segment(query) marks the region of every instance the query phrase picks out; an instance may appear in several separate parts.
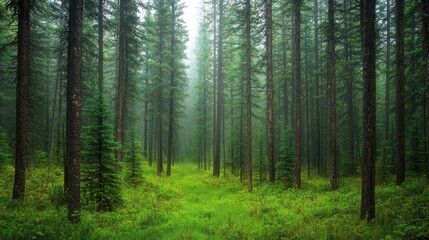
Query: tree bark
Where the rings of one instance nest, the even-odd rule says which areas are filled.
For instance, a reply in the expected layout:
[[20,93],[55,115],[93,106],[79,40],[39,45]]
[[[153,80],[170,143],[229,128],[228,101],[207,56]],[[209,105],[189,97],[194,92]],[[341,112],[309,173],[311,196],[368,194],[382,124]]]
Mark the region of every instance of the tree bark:
[[396,20],[396,76],[395,80],[396,90],[396,110],[395,114],[396,126],[396,184],[401,185],[405,180],[405,122],[404,111],[405,107],[404,102],[404,84],[405,80],[404,67],[404,0],[395,0]]
[[69,24],[68,47],[68,64],[67,99],[67,120],[66,153],[67,188],[68,218],[71,223],[80,223],[80,173],[81,151],[80,137],[81,129],[81,104],[82,82],[81,74],[82,64],[82,33],[83,11],[83,0],[71,0],[69,3]]
[[383,157],[382,176],[382,181],[384,182],[386,176],[387,154],[387,149],[389,137],[390,117],[390,62],[391,52],[390,27],[391,15],[390,0],[387,0],[387,15],[386,17],[387,27],[386,39],[387,37],[386,50],[386,75],[385,106],[384,136],[383,151]]
[[301,184],[302,144],[302,129],[301,125],[302,121],[301,100],[301,51],[300,47],[301,43],[300,35],[301,21],[301,0],[294,0],[294,31],[293,35],[294,39],[293,43],[293,61],[294,71],[295,93],[295,144],[295,184],[294,184],[297,189],[301,188]]
[[215,155],[213,167],[213,176],[220,177],[220,171],[221,139],[223,115],[223,41],[222,37],[223,33],[223,0],[219,0],[219,27],[218,32],[219,30],[218,39],[218,63],[217,94],[217,101],[216,122],[216,126],[215,151]]
[[24,0],[18,0],[18,53],[17,74],[16,97],[16,132],[15,167],[15,173],[12,198],[23,202],[25,193],[25,180],[26,164],[28,163],[29,147],[28,137],[29,123],[29,113],[28,108],[29,100],[30,78],[30,7],[31,9],[30,1]]
[[[422,5],[423,21],[423,33],[424,37],[423,41],[423,46],[425,54],[426,70],[426,99],[429,99],[429,1],[425,0],[420,1]],[[429,155],[427,151],[426,153],[426,159],[427,163],[426,170],[426,179],[429,184]],[[428,140],[429,135],[428,130],[429,132],[429,120],[425,123],[427,124],[426,129],[426,149],[429,150],[429,138]],[[427,101],[426,104],[426,112],[428,115],[429,105],[429,101]],[[427,116],[427,119],[429,119],[429,116]]]
[[252,91],[251,90],[251,21],[251,9],[250,0],[246,0],[246,68],[247,90],[247,169],[248,187],[248,191],[251,192],[253,187],[252,176],[252,166],[253,162],[252,155],[252,110],[251,95]]
[[318,176],[321,176],[321,152],[320,129],[321,128],[320,121],[320,87],[319,64],[319,33],[318,14],[319,10],[318,5],[318,0],[314,0],[314,11],[313,9],[314,15],[314,60],[315,90],[315,96],[316,94],[315,103],[315,136],[316,140],[315,149],[315,161],[317,166],[316,171]]
[[167,176],[171,176],[171,168],[172,152],[174,125],[173,126],[174,116],[174,100],[175,90],[174,92],[175,84],[175,40],[175,21],[176,23],[175,11],[176,5],[175,7],[176,0],[172,0],[171,2],[172,18],[171,41],[170,43],[171,51],[170,68],[171,66],[170,75],[170,81],[169,114],[169,122],[167,148]]
[[375,167],[376,145],[376,83],[375,85],[376,75],[375,71],[376,69],[376,48],[374,39],[376,35],[375,28],[375,0],[361,0],[361,23],[362,37],[363,59],[363,144],[362,175],[362,190],[361,213],[361,219],[371,220],[375,218]]
[[337,187],[337,172],[336,139],[336,67],[335,44],[335,33],[334,4],[334,0],[329,0],[328,3],[328,60],[328,74],[330,94],[330,138],[331,142],[330,147],[330,175],[331,189],[336,191]]
[[116,122],[115,137],[120,146],[118,148],[115,153],[116,161],[121,161],[123,157],[122,145],[124,138],[124,128],[125,96],[125,92],[126,70],[125,65],[126,31],[126,26],[125,17],[127,0],[120,0],[120,9],[119,38],[118,68],[117,96],[116,103]]
[[274,152],[275,154],[274,145],[274,127],[273,104],[273,50],[272,41],[273,33],[272,10],[272,0],[266,0],[265,3],[265,31],[266,40],[265,44],[267,57],[267,68],[266,72],[267,82],[267,127],[268,131],[267,136],[268,137],[267,144],[268,164],[269,182],[274,183],[275,181],[275,165]]

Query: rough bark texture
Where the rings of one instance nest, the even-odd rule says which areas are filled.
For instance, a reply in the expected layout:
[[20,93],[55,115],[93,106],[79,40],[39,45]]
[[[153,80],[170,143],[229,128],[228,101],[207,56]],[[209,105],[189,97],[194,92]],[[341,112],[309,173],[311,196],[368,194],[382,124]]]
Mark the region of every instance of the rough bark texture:
[[395,114],[396,126],[396,184],[398,185],[402,184],[405,180],[405,124],[404,111],[405,107],[404,102],[404,83],[405,79],[404,68],[404,0],[395,0],[396,20],[396,77],[395,81],[396,89],[396,110]]
[[17,70],[16,101],[16,138],[15,173],[12,198],[18,200],[24,200],[25,188],[25,171],[28,160],[29,149],[28,140],[29,119],[28,108],[30,81],[30,43],[29,39],[30,29],[30,1],[24,0],[18,0],[18,57]]
[[213,164],[213,176],[220,177],[220,171],[221,139],[223,115],[223,70],[222,72],[223,64],[223,42],[222,38],[223,30],[223,0],[219,0],[219,17],[218,50],[218,71],[217,76],[218,74],[217,81],[217,102],[216,121],[215,144],[215,156]]
[[70,222],[75,223],[80,222],[80,173],[81,151],[80,137],[81,129],[81,104],[82,82],[81,74],[82,64],[82,30],[83,0],[71,0],[69,3],[69,20],[68,53],[68,64],[67,99],[67,118],[66,155],[67,189],[66,189],[68,208],[68,218]]
[[294,71],[295,93],[295,144],[295,179],[294,184],[297,189],[301,188],[301,172],[302,144],[302,128],[301,97],[301,51],[300,47],[301,43],[300,35],[301,21],[301,0],[294,0],[294,22],[293,35],[294,39],[293,43],[293,61]]
[[253,165],[252,152],[253,148],[252,147],[252,106],[251,99],[252,101],[251,92],[252,94],[251,87],[251,31],[250,33],[251,27],[250,19],[251,13],[251,9],[250,0],[246,0],[246,69],[247,91],[247,167],[248,187],[248,191],[251,192],[253,187],[252,180],[252,163]]
[[273,34],[272,11],[272,0],[266,0],[265,3],[265,32],[266,40],[265,44],[266,49],[267,65],[266,75],[267,81],[267,138],[268,136],[267,143],[268,164],[269,182],[275,182],[275,166],[274,155],[275,151],[274,146],[274,127],[273,104],[273,49],[272,42]]
[[375,85],[376,76],[375,72],[376,68],[376,48],[374,39],[376,35],[375,28],[375,0],[361,0],[361,23],[362,37],[363,59],[363,115],[363,148],[362,171],[362,184],[361,219],[367,219],[368,221],[375,218],[375,167],[376,145],[376,100],[375,96],[376,92],[376,83]]
[[[423,28],[424,40],[423,45],[425,54],[426,68],[426,99],[429,99],[429,1],[425,0],[420,1],[422,5],[423,19]],[[427,153],[426,152],[427,166],[427,174],[426,178],[428,183],[429,183],[429,154]],[[427,100],[426,105],[427,103],[426,109],[428,114],[429,106],[429,101]],[[427,146],[427,150],[429,150],[429,139],[427,139],[426,142]],[[426,130],[429,131],[429,121],[426,122],[427,125]],[[426,137],[428,137],[429,135],[426,131]],[[429,119],[429,116],[427,116],[427,119]]]
[[331,142],[330,149],[330,175],[331,189],[336,191],[337,187],[337,182],[336,141],[336,74],[335,40],[334,11],[334,0],[329,0],[328,3],[328,54],[329,58],[328,65],[328,79],[330,92],[329,96],[330,100],[330,138]]
[[120,0],[120,10],[119,39],[118,65],[118,77],[117,88],[116,111],[116,119],[115,139],[120,145],[117,150],[115,156],[117,161],[121,161],[123,157],[122,146],[124,138],[124,123],[125,101],[125,83],[126,79],[125,58],[126,31],[125,28],[125,16],[127,0]]

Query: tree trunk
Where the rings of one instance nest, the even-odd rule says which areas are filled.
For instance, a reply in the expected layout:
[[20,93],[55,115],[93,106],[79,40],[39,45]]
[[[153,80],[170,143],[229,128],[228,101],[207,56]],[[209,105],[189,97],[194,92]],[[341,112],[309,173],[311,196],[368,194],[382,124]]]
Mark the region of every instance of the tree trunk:
[[250,24],[251,9],[250,0],[246,0],[246,62],[247,94],[247,167],[248,187],[248,191],[251,192],[253,187],[252,178],[252,166],[253,162],[252,155],[252,113],[251,92],[252,94],[251,87],[251,22]]
[[381,170],[382,172],[382,181],[384,182],[386,176],[387,154],[387,149],[389,137],[390,117],[390,59],[391,55],[390,24],[391,15],[390,0],[387,0],[387,15],[386,19],[387,25],[387,30],[386,37],[387,35],[386,52],[386,75],[385,106],[384,136],[383,151],[383,165]]
[[375,85],[376,75],[375,71],[376,69],[376,48],[374,39],[376,35],[375,28],[375,0],[361,0],[361,23],[362,37],[363,59],[363,130],[363,148],[362,171],[362,190],[361,213],[361,219],[371,220],[375,218],[375,172],[376,142],[376,83]]
[[16,96],[16,139],[15,174],[12,198],[18,200],[23,201],[25,192],[25,178],[26,164],[28,163],[29,147],[28,139],[29,121],[28,107],[29,101],[30,77],[30,7],[30,1],[24,0],[18,0],[18,54],[17,73]]
[[[423,45],[425,54],[426,68],[426,99],[429,99],[429,1],[426,0],[422,0],[423,24],[423,36],[424,34]],[[426,159],[427,163],[426,170],[427,175],[426,176],[427,181],[429,184],[429,155],[427,151],[426,153]],[[427,132],[426,133],[426,149],[429,150],[429,133]],[[429,110],[429,101],[427,101],[426,104],[426,110],[428,114]],[[429,121],[427,121],[426,131],[427,131],[429,131]],[[427,119],[429,119],[429,116],[427,116]]]
[[115,153],[116,161],[121,161],[123,157],[122,145],[124,138],[124,120],[125,98],[125,86],[126,76],[125,61],[126,29],[125,16],[127,0],[120,0],[120,9],[119,38],[118,68],[117,96],[116,103],[116,124],[115,137],[120,146],[118,148]]
[[336,151],[336,70],[335,41],[335,33],[334,4],[334,0],[329,0],[328,3],[328,60],[328,74],[330,94],[330,132],[331,132],[330,136],[331,140],[330,149],[330,175],[331,189],[336,191],[337,187],[337,165],[336,158],[337,160]]
[[80,139],[81,127],[81,104],[82,82],[81,74],[82,64],[82,33],[83,11],[83,0],[71,0],[69,3],[69,23],[68,46],[68,64],[67,99],[67,118],[66,155],[67,185],[68,218],[71,223],[80,223],[80,173],[81,151]]
[[396,113],[395,111],[396,128],[396,184],[401,185],[405,180],[405,127],[404,108],[405,110],[404,101],[404,83],[405,79],[404,70],[404,0],[395,0],[396,20],[396,79],[395,83],[396,87]]
[[220,170],[221,140],[223,113],[223,70],[222,72],[223,64],[223,41],[222,37],[223,33],[223,0],[219,0],[219,27],[218,32],[219,30],[218,39],[218,63],[217,94],[217,100],[216,123],[216,130],[215,135],[216,133],[215,144],[215,155],[213,167],[213,176],[220,177]]
[[176,23],[175,15],[175,11],[176,5],[175,7],[176,0],[171,0],[172,18],[171,40],[170,44],[171,50],[170,68],[171,66],[170,75],[170,91],[169,96],[170,94],[169,101],[169,126],[168,130],[167,153],[167,176],[171,176],[171,166],[172,154],[173,136],[174,128],[173,130],[174,112],[174,97],[175,91],[174,93],[175,83],[175,28],[175,21]]
[[272,10],[272,0],[265,0],[265,20],[266,34],[265,32],[266,40],[265,44],[266,49],[267,59],[267,68],[266,72],[267,82],[267,117],[268,131],[267,135],[268,139],[267,141],[268,147],[267,145],[268,164],[269,182],[274,183],[275,181],[275,165],[274,152],[275,154],[274,145],[274,129],[273,106],[273,50],[272,41],[273,33]]
[[103,94],[104,64],[104,54],[103,50],[104,42],[104,31],[103,16],[104,18],[103,12],[103,8],[104,0],[98,0],[98,90],[101,98]]
[[294,0],[294,31],[293,35],[294,39],[293,44],[293,58],[295,90],[295,148],[295,187],[299,189],[301,186],[301,174],[302,142],[302,132],[301,125],[302,121],[301,104],[301,51],[300,47],[301,43],[300,35],[301,21],[301,0]]
[[[218,71],[216,62],[217,58],[217,16],[216,12],[217,6],[217,1],[213,0],[213,7],[212,5],[213,11],[213,165],[215,165],[214,160],[215,162],[216,156],[216,131],[217,125],[216,126],[217,117],[216,119],[217,110],[216,103],[217,105],[216,99],[217,101],[217,71]],[[209,170],[210,168],[210,162],[208,168]]]
[[321,158],[321,154],[320,127],[321,129],[320,120],[320,92],[319,61],[319,36],[318,13],[319,12],[318,5],[318,0],[314,0],[314,42],[314,63],[315,85],[315,96],[316,94],[315,103],[315,136],[316,140],[315,149],[315,160],[317,168],[316,169],[317,175],[320,176],[321,174],[321,164],[320,162]]

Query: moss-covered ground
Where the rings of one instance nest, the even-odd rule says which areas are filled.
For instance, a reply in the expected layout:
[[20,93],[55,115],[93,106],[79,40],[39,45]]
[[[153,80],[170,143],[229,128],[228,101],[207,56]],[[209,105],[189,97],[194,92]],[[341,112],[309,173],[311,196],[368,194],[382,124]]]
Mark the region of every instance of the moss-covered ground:
[[142,183],[136,186],[123,184],[122,191],[123,204],[112,212],[94,212],[92,205],[83,201],[82,224],[69,224],[66,219],[66,208],[62,202],[62,172],[61,167],[33,166],[28,169],[27,175],[26,198],[22,204],[10,200],[13,181],[13,166],[7,166],[1,170],[0,185],[0,239],[349,239],[429,239],[429,188],[424,179],[410,178],[401,186],[385,184],[376,187],[376,219],[370,223],[359,220],[360,208],[360,178],[341,178],[340,188],[334,192],[329,190],[329,181],[325,178],[303,179],[303,186],[301,190],[286,188],[281,185],[257,184],[251,194],[247,192],[245,183],[240,183],[238,178],[231,176],[213,178],[210,171],[198,170],[195,164],[184,163],[174,166],[171,177],[157,177],[154,169],[144,165]]

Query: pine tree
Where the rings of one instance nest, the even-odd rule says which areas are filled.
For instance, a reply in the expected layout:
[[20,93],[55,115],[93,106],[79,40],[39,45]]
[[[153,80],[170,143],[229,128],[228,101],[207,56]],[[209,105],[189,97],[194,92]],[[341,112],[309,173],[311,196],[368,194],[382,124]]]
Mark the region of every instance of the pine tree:
[[89,197],[89,200],[95,201],[97,206],[97,211],[111,211],[120,201],[120,182],[119,173],[116,169],[115,156],[115,152],[117,145],[113,139],[114,134],[112,125],[110,124],[111,114],[102,96],[98,95],[88,110],[88,116],[92,124],[84,127],[84,134],[82,135],[83,149],[83,161],[84,165],[82,182],[83,184],[82,189],[83,193]]

